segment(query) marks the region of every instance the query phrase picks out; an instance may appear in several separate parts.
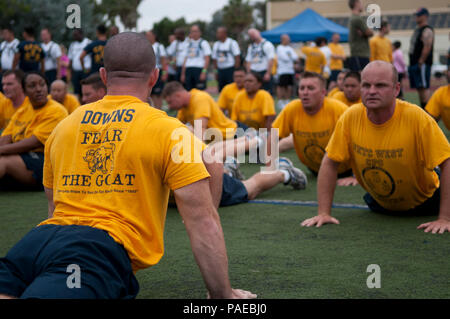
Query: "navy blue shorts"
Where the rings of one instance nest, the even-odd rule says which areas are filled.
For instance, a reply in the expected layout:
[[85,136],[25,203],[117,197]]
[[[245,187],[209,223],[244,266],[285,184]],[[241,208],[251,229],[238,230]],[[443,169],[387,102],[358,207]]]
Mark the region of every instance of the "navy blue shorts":
[[28,170],[33,172],[33,177],[37,182],[40,186],[42,184],[43,180],[43,173],[44,157],[44,153],[40,152],[30,152],[26,153],[23,153],[19,154],[22,159],[24,162]]
[[431,66],[429,65],[422,64],[422,66],[417,65],[413,65],[408,67],[408,72],[410,84],[410,87],[418,89],[419,88],[426,88],[426,89],[430,87],[431,71]]
[[[439,214],[440,206],[440,188],[437,188],[432,196],[423,203],[407,211],[392,211],[388,210],[383,207],[368,193],[365,194],[363,198],[366,203],[371,211],[378,213],[390,215],[406,216],[434,216]],[[436,172],[440,179],[440,170],[435,168],[435,172]]]
[[222,195],[220,205],[220,207],[234,205],[247,202],[248,200],[248,193],[244,185],[241,181],[226,174],[223,174],[223,178]]
[[23,298],[69,299],[105,299],[134,298],[139,290],[139,285],[132,271],[130,259],[125,249],[113,240],[106,231],[86,226],[74,225],[43,225],[33,229],[9,251],[5,257],[0,259],[0,294]]

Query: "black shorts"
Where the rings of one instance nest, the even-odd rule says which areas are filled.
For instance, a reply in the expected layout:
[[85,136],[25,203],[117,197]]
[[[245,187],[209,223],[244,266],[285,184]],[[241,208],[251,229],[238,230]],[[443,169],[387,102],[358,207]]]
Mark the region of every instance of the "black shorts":
[[223,176],[222,197],[221,198],[220,207],[228,206],[248,202],[248,193],[243,183],[239,180],[228,175],[224,173]]
[[21,298],[80,299],[106,299],[133,298],[138,294],[139,286],[133,273],[130,260],[125,249],[120,245],[105,231],[87,226],[73,225],[43,225],[33,229],[8,252],[5,258],[0,258],[0,293]]
[[281,74],[279,77],[278,82],[278,86],[283,87],[288,87],[293,85],[294,83],[294,79],[293,81],[294,75],[292,74]]
[[33,178],[36,180],[39,185],[42,185],[43,179],[44,153],[40,152],[30,152],[26,153],[23,153],[19,154],[22,159],[24,162],[28,170],[33,172]]
[[417,89],[422,88],[428,89],[430,87],[431,71],[431,66],[429,65],[422,64],[421,68],[420,66],[416,64],[408,67],[408,72],[410,84],[410,87],[413,88]]
[[[407,211],[392,211],[387,209],[383,207],[368,193],[365,194],[363,198],[366,203],[371,211],[378,213],[390,215],[407,216],[434,216],[439,214],[440,206],[440,188],[437,188],[432,196],[425,201],[421,204]],[[436,172],[440,179],[440,170],[435,168],[435,172]]]

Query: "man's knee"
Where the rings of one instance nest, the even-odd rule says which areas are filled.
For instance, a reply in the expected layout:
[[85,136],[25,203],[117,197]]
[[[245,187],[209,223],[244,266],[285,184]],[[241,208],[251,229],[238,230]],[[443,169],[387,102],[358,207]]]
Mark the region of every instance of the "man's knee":
[[17,297],[15,297],[8,295],[4,294],[0,294],[0,299],[17,299]]

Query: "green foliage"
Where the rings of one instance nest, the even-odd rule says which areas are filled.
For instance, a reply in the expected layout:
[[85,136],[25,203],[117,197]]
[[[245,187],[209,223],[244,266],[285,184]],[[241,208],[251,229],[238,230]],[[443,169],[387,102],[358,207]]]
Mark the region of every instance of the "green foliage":
[[96,12],[106,15],[106,20],[112,25],[114,25],[116,17],[119,17],[126,29],[131,30],[136,28],[137,22],[139,15],[137,9],[142,0],[102,0],[101,3],[96,5]]
[[0,1],[0,20],[3,27],[7,26],[12,28],[17,38],[22,39],[22,32],[25,26],[34,26],[36,39],[39,40],[39,33],[42,28],[48,28],[52,33],[53,41],[67,45],[72,41],[72,30],[66,26],[66,21],[70,13],[66,13],[66,9],[69,4],[78,4],[81,9],[81,27],[85,32],[87,37],[94,38],[96,25],[102,22],[101,17],[98,13],[94,12],[95,0],[9,0],[7,1]]

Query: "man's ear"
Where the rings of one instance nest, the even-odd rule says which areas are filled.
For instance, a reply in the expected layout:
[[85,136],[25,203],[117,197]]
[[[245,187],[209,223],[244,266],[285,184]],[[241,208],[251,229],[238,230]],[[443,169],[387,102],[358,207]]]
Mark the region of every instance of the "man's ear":
[[148,86],[151,88],[153,88],[157,81],[159,77],[159,69],[155,68],[151,73],[148,82]]
[[105,68],[103,67],[101,67],[99,71],[99,74],[102,81],[105,85],[106,87],[107,85],[107,73]]

